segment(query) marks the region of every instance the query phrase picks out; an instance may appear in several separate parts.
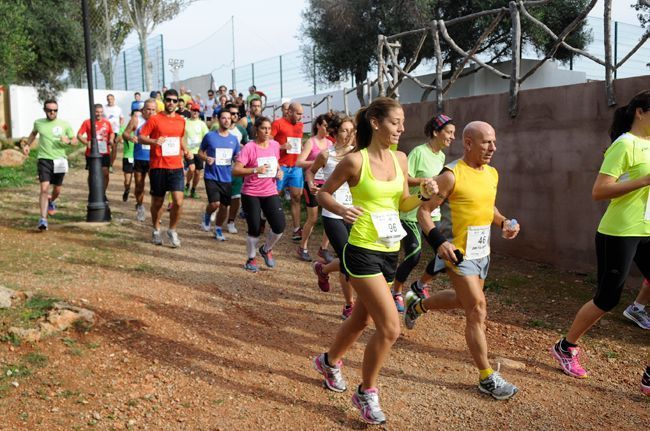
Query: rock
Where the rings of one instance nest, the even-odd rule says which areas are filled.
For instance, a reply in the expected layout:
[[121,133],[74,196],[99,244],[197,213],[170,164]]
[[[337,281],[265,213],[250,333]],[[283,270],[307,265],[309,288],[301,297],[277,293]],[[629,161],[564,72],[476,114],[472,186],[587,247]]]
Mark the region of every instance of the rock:
[[14,335],[18,337],[23,341],[30,342],[38,342],[41,338],[41,330],[32,328],[29,329],[13,327],[10,327],[8,331],[9,333]]
[[517,361],[502,357],[497,357],[494,361],[499,363],[504,366],[508,368],[515,369],[525,369],[526,365],[522,362]]
[[100,421],[102,419],[101,415],[97,412],[93,412],[92,415],[93,419],[98,420],[96,421]]
[[0,286],[0,308],[9,308],[19,302],[23,301],[27,297],[23,292],[17,291],[7,288],[3,286]]
[[22,166],[24,162],[27,158],[24,154],[17,150],[13,149],[8,149],[0,151],[0,167],[17,167]]
[[48,315],[47,319],[50,324],[55,327],[61,331],[66,329],[70,327],[78,318],[78,314],[70,310],[52,310]]

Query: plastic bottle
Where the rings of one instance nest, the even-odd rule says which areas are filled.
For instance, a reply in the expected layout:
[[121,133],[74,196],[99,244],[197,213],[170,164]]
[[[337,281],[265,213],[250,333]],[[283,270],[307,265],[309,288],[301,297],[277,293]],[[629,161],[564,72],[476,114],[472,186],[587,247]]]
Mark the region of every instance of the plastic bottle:
[[514,219],[506,220],[504,224],[504,228],[502,231],[502,236],[503,238],[507,238],[506,231],[514,231],[516,227],[518,224],[517,220],[513,218]]

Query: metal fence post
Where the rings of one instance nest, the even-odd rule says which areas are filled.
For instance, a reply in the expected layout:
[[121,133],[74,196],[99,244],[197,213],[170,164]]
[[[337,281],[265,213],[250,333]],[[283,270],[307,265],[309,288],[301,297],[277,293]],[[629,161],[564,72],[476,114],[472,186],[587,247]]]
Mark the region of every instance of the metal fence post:
[[310,105],[311,124],[313,124],[314,120],[314,102],[312,101]]
[[280,98],[283,98],[283,70],[282,59],[282,55],[280,55],[279,58],[280,79]]
[[127,74],[126,55],[126,51],[124,51],[122,52],[123,56],[124,75],[124,84],[125,90],[128,90],[128,81]]
[[313,77],[313,94],[315,95],[317,94],[316,75],[316,64],[315,47],[313,47],[312,50],[312,55],[313,71],[312,69]]
[[332,98],[334,97],[331,94],[327,96],[327,113],[331,112]]
[[93,65],[94,73],[94,88],[97,89],[98,89],[98,77],[97,68],[97,64],[95,64]]
[[344,111],[347,117],[348,114],[349,116],[348,96],[348,93],[346,88],[344,86],[343,91],[343,98]]
[[144,65],[144,53],[143,49],[142,44],[140,44],[140,48],[139,50],[141,58],[141,88],[146,91],[145,87],[146,83],[145,85]]
[[161,33],[160,38],[161,59],[162,79],[162,85],[159,87],[161,88],[166,85],[165,84],[165,68],[164,51],[164,47],[163,36]]
[[[616,65],[617,63],[618,41],[618,21],[614,21],[614,59],[613,64]],[[614,69],[614,79],[617,79],[617,72],[618,68]]]
[[252,74],[251,82],[252,80],[251,85],[255,85],[255,72],[254,63],[251,63],[251,76]]

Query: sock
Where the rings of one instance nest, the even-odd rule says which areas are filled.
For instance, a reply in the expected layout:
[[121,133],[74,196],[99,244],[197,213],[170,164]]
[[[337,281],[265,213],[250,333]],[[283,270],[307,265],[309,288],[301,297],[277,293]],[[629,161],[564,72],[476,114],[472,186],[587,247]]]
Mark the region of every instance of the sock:
[[573,347],[577,347],[577,345],[569,342],[565,339],[567,338],[562,338],[560,341],[560,348],[563,352],[567,352],[568,354],[568,349]]
[[483,380],[487,378],[494,373],[493,369],[491,368],[487,368],[489,369],[479,370],[479,376],[480,380]]
[[211,214],[207,212],[205,213],[204,214],[204,224],[209,226],[211,221],[210,218],[211,218]]
[[392,289],[391,288],[391,293],[394,298],[396,295],[400,295],[401,297],[402,293],[403,292],[396,292]]
[[324,354],[324,361],[327,366],[331,368],[333,368],[335,367],[331,365],[329,361],[328,353],[326,351]]
[[257,245],[259,240],[259,237],[255,237],[247,236],[247,242],[246,246],[247,250],[247,255],[249,259],[251,259],[255,258],[257,249]]
[[272,250],[273,246],[278,242],[282,235],[282,233],[278,234],[274,233],[275,232],[270,231],[267,236],[266,241],[264,247],[266,252],[267,251]]
[[230,219],[230,217],[227,221],[228,224],[234,223],[234,219]]
[[295,228],[293,229],[293,233],[297,233],[300,229],[300,227]]
[[420,299],[415,303],[414,308],[414,310],[419,314],[423,314],[427,311],[424,306],[423,301],[424,300]]
[[644,311],[646,306],[645,304],[641,304],[636,301],[634,301],[634,306],[638,309],[642,311]]

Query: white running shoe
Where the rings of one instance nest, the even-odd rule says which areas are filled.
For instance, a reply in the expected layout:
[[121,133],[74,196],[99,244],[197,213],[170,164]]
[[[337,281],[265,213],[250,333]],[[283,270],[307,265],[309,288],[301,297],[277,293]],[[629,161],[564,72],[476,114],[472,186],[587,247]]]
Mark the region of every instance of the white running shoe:
[[176,231],[171,229],[167,230],[167,235],[170,242],[172,248],[177,248],[181,246],[181,242]]
[[238,232],[238,231],[234,223],[235,222],[230,222],[228,223],[227,224],[227,229],[230,234],[237,234]]

